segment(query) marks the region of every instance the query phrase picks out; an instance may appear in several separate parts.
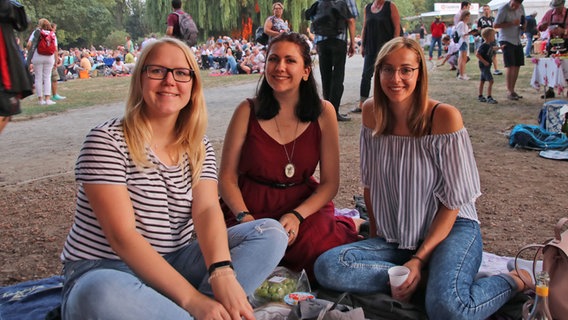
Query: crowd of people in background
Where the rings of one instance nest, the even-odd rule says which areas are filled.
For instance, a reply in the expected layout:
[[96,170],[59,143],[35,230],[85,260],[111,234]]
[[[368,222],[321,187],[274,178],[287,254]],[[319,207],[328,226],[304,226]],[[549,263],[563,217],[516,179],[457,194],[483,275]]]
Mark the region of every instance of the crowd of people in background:
[[[432,60],[436,51],[438,60],[443,60],[438,66],[448,63],[451,70],[457,70],[457,80],[469,80],[469,76],[465,73],[465,64],[470,61],[470,53],[476,54],[483,41],[481,32],[484,28],[492,27],[495,19],[489,6],[484,5],[477,21],[471,22],[470,1],[463,1],[452,22],[447,24],[437,15],[429,28],[421,21],[417,24],[413,34],[405,31],[395,23],[393,32],[381,33],[387,36],[377,42],[366,41],[365,33],[377,33],[375,29],[384,29],[384,25],[391,25],[390,21],[400,22],[396,6],[387,1],[374,1],[364,10],[363,21],[363,29],[351,39],[346,39],[348,46],[353,42],[354,52],[362,54],[367,62],[362,75],[360,105],[351,111],[356,113],[361,111],[360,106],[366,99],[372,72],[370,66],[383,43],[398,35],[415,37],[428,52],[428,58]],[[57,93],[57,83],[71,79],[103,76],[122,76],[131,74],[140,51],[147,45],[159,37],[155,34],[150,34],[137,43],[127,34],[124,44],[114,48],[95,47],[59,49],[52,59],[34,53],[33,45],[35,30],[30,36],[28,43],[20,47],[22,53],[35,77],[35,86],[40,104],[50,105],[65,98]],[[211,75],[229,75],[263,73],[266,54],[266,45],[243,39],[235,39],[225,35],[216,36],[211,36],[204,42],[191,47],[201,70],[209,71]],[[548,36],[547,29],[536,23],[536,11],[526,15],[526,27],[518,40],[524,44],[524,57],[531,57],[532,52],[541,50],[540,45]],[[268,16],[264,22],[264,31],[270,38],[290,30],[289,22],[283,19],[284,6],[279,1],[272,5],[273,15]],[[501,48],[497,42],[501,33],[497,30],[496,40],[493,44],[493,55],[490,60],[494,75],[501,75],[496,53]],[[41,18],[37,29],[44,33],[55,32],[57,25]],[[313,56],[317,58],[313,35],[308,28],[304,34]],[[514,100],[519,99],[514,90],[514,86],[510,80],[508,98]],[[564,0],[556,0],[552,8],[563,7]],[[453,35],[456,30],[459,34],[459,41],[455,43]],[[384,3],[390,4],[385,7],[392,10],[382,10]],[[175,26],[173,31],[169,29],[165,31],[175,35]],[[534,41],[538,42],[539,48],[533,48]],[[555,15],[551,12],[548,16],[548,20]],[[340,115],[342,120],[346,120],[345,115]]]

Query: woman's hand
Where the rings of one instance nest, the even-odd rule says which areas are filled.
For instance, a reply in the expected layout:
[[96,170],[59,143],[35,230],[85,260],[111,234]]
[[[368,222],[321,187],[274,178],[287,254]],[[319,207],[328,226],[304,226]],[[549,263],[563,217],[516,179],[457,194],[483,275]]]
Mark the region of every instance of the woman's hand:
[[191,306],[181,306],[196,319],[221,319],[225,320],[236,319],[241,319],[239,318],[231,318],[229,313],[221,303],[202,294],[197,295],[191,301]]
[[282,216],[279,221],[281,223],[285,230],[288,234],[289,239],[288,240],[288,246],[292,245],[295,241],[297,238],[299,232],[299,228],[300,222],[297,217],[293,214],[291,213],[287,213]]
[[398,300],[406,302],[410,301],[412,296],[416,290],[421,280],[421,262],[415,259],[411,259],[403,265],[410,269],[409,275],[405,282],[400,286],[395,288],[391,288],[392,293],[392,297]]
[[[234,275],[228,275],[226,276],[214,277],[209,280],[215,296],[215,299],[219,301],[227,314],[228,318],[220,318],[223,319],[240,320],[243,318],[247,320],[254,320],[253,308],[248,301],[246,294],[238,282]],[[196,316],[196,318],[201,320],[201,318]]]

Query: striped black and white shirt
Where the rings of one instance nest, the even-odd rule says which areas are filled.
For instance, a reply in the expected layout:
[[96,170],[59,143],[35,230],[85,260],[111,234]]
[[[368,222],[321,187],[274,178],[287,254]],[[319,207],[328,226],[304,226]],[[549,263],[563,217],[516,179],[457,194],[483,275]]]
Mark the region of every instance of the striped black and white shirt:
[[[135,165],[131,158],[124,137],[122,119],[112,119],[92,129],[86,138],[77,160],[75,168],[76,180],[79,184],[74,222],[65,243],[61,257],[63,261],[107,259],[119,259],[108,243],[84,192],[83,183],[126,185],[134,209],[137,231],[161,254],[173,252],[190,243],[194,228],[191,214],[192,202],[192,178],[187,154],[183,160],[181,166],[169,166],[162,164],[149,148],[147,149],[149,160],[157,166],[147,169],[141,169]],[[206,155],[200,179],[217,180],[217,170],[214,151],[206,136],[204,142],[206,150]]]
[[369,188],[373,212],[377,226],[377,235],[392,243],[398,243],[400,249],[416,249],[420,242],[425,238],[437,211],[440,203],[451,209],[459,209],[458,216],[478,222],[475,201],[481,194],[479,177],[468,132],[465,128],[449,134],[439,134],[416,137],[386,135],[372,136],[372,129],[362,126],[360,138],[360,168],[364,187]]

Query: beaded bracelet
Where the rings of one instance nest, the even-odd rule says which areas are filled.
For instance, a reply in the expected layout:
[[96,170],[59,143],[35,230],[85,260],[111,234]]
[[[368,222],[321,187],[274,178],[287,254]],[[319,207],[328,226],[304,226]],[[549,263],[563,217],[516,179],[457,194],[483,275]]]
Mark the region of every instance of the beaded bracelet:
[[220,269],[217,269],[210,275],[208,279],[208,283],[210,283],[212,279],[220,277],[231,276],[231,275],[236,277],[236,273],[233,269],[229,268],[224,268]]
[[294,210],[291,210],[285,213],[286,214],[292,214],[296,216],[296,217],[299,221],[301,224],[304,220],[304,218],[298,211]]
[[208,272],[210,276],[211,276],[216,269],[224,267],[229,267],[232,269],[234,269],[231,261],[227,260],[223,261],[216,262],[210,265],[209,269],[208,267]]

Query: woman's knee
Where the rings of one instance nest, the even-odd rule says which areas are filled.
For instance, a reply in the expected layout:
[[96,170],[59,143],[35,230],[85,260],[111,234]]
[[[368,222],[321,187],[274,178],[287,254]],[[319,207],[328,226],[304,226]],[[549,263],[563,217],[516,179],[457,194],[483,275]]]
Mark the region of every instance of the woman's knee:
[[254,230],[267,241],[271,243],[271,248],[281,248],[283,252],[288,244],[288,235],[279,221],[272,219],[265,218],[263,219],[255,220],[254,225]]
[[118,307],[125,301],[129,300],[127,287],[126,284],[135,285],[141,285],[140,281],[132,275],[121,271],[106,269],[96,270],[88,272],[79,278],[71,289],[65,302],[66,308],[72,315],[77,309],[85,314],[97,314],[99,308],[108,309],[114,304]]

